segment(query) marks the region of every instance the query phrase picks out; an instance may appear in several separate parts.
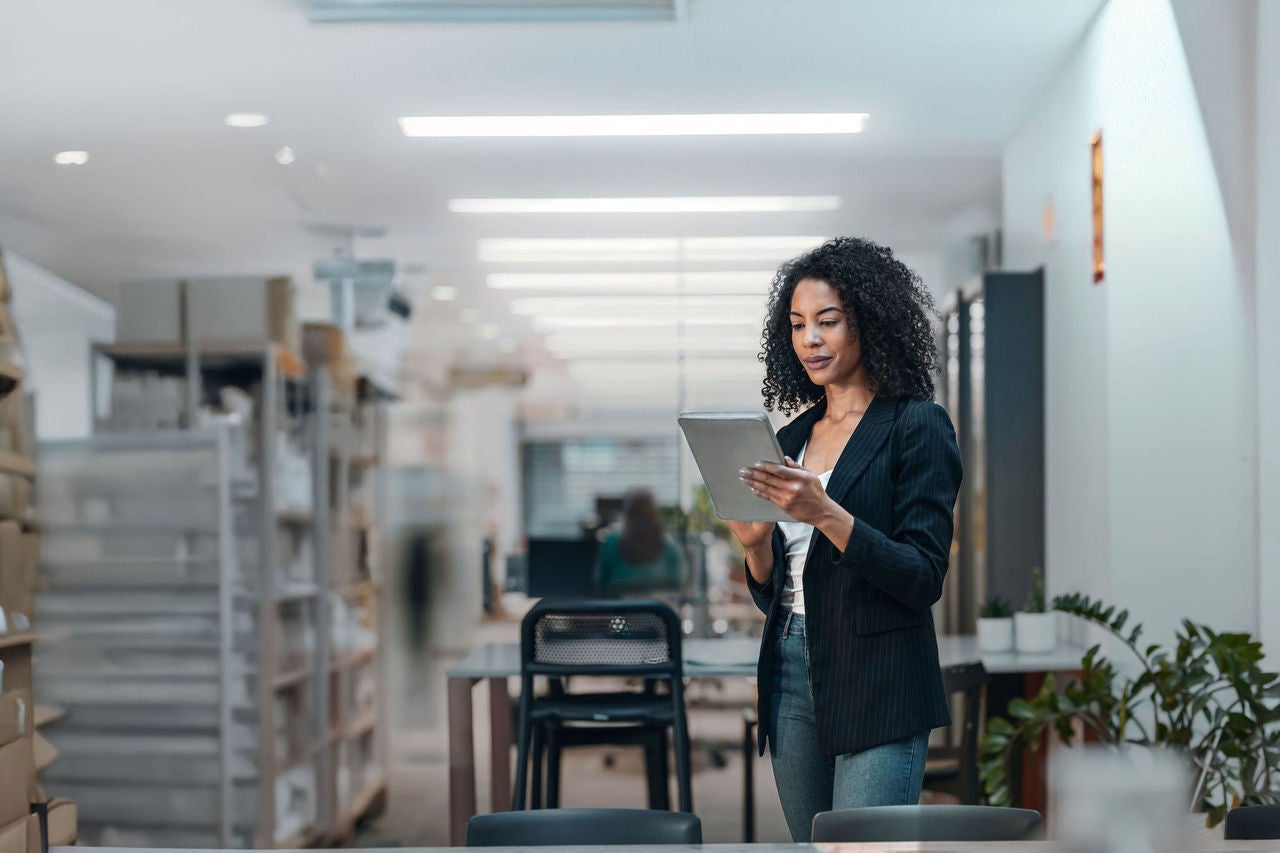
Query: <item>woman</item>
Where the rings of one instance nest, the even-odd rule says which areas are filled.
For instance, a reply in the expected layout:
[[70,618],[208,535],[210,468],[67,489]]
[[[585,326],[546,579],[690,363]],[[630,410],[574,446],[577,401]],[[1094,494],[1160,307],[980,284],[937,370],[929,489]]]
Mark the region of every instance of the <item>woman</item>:
[[786,511],[796,523],[729,522],[745,551],[749,591],[767,617],[759,664],[760,749],[769,744],[778,791],[793,840],[808,841],[813,816],[822,810],[918,802],[930,729],[950,724],[930,607],[941,595],[953,530],[953,509],[961,479],[960,457],[949,415],[932,400],[936,352],[927,312],[933,304],[918,277],[881,245],[842,237],[782,266],[773,282],[763,335],[764,404],[788,414],[813,404],[777,433],[786,464],[762,462],[738,472],[753,491]]
[[646,489],[634,489],[624,497],[621,531],[610,534],[601,545],[596,572],[597,589],[607,594],[678,588],[683,581],[683,562],[674,541],[664,531],[662,520],[653,494]]

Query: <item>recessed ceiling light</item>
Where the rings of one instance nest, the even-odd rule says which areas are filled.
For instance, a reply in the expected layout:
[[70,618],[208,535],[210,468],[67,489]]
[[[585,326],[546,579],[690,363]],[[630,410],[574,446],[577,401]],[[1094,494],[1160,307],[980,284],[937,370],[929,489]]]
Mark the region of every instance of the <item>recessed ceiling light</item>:
[[496,324],[488,323],[480,325],[478,332],[481,338],[488,340],[494,340],[499,336],[500,330]]
[[668,262],[722,260],[780,262],[793,255],[812,249],[824,242],[826,238],[818,236],[758,236],[754,237],[668,238],[601,239],[595,238],[569,239],[528,238],[522,239],[481,239],[477,243],[479,261],[495,263],[562,262]]
[[469,307],[461,310],[460,314],[462,321],[468,323],[475,323],[479,317],[479,312],[474,308]]
[[436,285],[430,290],[430,295],[433,300],[440,301],[454,301],[457,297],[458,293],[456,287],[445,285]]
[[500,290],[591,291],[598,292],[670,294],[681,293],[762,293],[768,290],[774,275],[772,270],[756,271],[729,271],[613,273],[491,273],[485,278],[489,287]]
[[264,126],[269,123],[269,117],[263,113],[245,112],[233,113],[226,116],[225,123],[229,126],[239,128],[256,128]]
[[285,146],[276,151],[274,156],[276,160],[280,165],[287,166],[295,162],[296,158],[295,151],[289,146]]
[[78,166],[87,164],[89,159],[89,155],[87,151],[80,150],[61,151],[54,155],[54,162],[59,165],[65,165]]
[[456,213],[511,214],[544,213],[561,214],[582,213],[704,213],[797,212],[834,210],[840,206],[841,200],[838,196],[726,196],[722,197],[647,197],[625,198],[482,198],[449,200],[449,210]]
[[866,113],[817,113],[813,114],[726,114],[636,115],[532,116],[418,116],[402,117],[398,120],[402,131],[407,137],[605,137],[630,136],[773,135],[849,134],[862,132],[869,117]]

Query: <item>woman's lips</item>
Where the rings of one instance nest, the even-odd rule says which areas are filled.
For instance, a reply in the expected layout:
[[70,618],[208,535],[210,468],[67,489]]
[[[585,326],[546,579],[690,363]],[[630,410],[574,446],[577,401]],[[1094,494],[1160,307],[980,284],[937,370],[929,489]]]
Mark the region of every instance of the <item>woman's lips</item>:
[[807,368],[811,370],[815,370],[823,368],[833,360],[833,357],[809,357],[804,359],[804,363]]

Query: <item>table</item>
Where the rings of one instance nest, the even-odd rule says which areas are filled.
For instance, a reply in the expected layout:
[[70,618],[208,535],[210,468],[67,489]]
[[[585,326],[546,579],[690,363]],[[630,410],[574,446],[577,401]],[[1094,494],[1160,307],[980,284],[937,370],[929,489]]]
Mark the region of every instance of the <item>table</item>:
[[[460,662],[446,670],[448,690],[450,837],[454,845],[464,844],[466,821],[477,812],[476,778],[472,695],[475,684],[487,680],[490,706],[491,777],[491,802],[495,810],[504,810],[511,799],[513,734],[507,678],[520,676],[520,646],[515,642],[485,644],[473,650]],[[1037,691],[1045,673],[1078,671],[1085,648],[1065,643],[1045,654],[979,653],[976,636],[939,636],[939,655],[942,666],[981,661],[991,674],[1013,673],[1029,676],[1023,691]],[[755,677],[759,639],[741,637],[716,639],[687,638],[683,640],[684,675],[689,678],[724,677]],[[1043,761],[1043,749],[1035,755],[1035,761]]]

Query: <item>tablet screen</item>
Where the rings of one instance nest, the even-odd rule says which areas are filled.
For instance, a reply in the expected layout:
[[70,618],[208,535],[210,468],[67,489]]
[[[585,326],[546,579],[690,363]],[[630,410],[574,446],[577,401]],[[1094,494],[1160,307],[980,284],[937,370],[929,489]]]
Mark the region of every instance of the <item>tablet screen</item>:
[[760,412],[731,412],[727,413],[683,413],[678,419],[708,491],[717,515],[724,520],[753,521],[794,521],[791,517],[773,503],[752,493],[751,489],[739,479],[738,470],[761,461],[783,462],[783,455],[767,417]]

